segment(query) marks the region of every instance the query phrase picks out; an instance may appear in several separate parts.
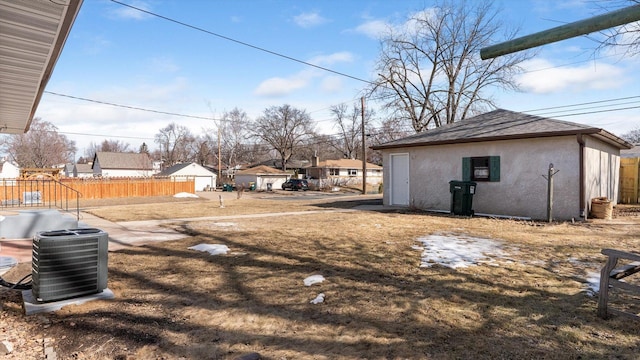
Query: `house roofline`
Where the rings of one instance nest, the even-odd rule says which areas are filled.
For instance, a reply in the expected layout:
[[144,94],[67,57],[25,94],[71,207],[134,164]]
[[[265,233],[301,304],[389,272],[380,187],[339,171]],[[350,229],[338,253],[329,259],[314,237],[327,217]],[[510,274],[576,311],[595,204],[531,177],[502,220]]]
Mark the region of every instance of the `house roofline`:
[[631,149],[634,145],[600,128],[588,128],[583,130],[562,131],[558,131],[535,133],[494,136],[478,138],[455,139],[436,141],[427,141],[421,142],[400,144],[371,146],[370,148],[374,150],[379,150],[425,146],[431,146],[470,143],[497,141],[526,139],[547,137],[568,136],[573,136],[578,134],[591,135],[622,149]]

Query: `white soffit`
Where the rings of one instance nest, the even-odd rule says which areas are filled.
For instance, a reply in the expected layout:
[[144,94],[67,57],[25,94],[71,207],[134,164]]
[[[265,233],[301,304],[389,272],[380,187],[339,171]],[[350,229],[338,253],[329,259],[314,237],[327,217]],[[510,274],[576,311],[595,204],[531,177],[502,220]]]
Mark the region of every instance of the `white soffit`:
[[83,0],[0,0],[0,134],[18,134],[27,132],[43,92],[61,52]]

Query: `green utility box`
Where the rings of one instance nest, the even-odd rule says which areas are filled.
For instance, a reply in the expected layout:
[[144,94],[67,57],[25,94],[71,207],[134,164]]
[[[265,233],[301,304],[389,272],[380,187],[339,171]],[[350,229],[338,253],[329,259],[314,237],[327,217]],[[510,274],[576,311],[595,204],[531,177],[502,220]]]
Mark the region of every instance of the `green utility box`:
[[476,182],[470,181],[457,181],[453,180],[449,182],[450,186],[451,200],[451,213],[455,215],[472,216],[474,212],[472,204],[473,196],[476,191]]
[[231,184],[224,184],[223,187],[223,191],[228,192],[232,192],[233,189],[233,185]]

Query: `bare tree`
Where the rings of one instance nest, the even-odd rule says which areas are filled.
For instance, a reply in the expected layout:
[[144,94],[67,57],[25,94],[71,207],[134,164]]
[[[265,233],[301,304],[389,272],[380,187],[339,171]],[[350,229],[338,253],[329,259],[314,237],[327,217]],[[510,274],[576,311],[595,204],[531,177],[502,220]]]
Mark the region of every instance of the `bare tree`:
[[250,134],[249,130],[250,120],[246,112],[238,108],[232,110],[224,113],[220,122],[221,144],[221,151],[222,163],[228,168],[238,165],[242,162],[247,161],[253,157],[249,154],[250,145],[248,141]]
[[119,140],[111,139],[104,139],[100,144],[90,143],[88,148],[86,148],[84,152],[85,158],[89,159],[93,159],[96,152],[134,152],[130,149],[131,145],[128,143],[126,143]]
[[621,135],[620,137],[629,142],[635,144],[640,144],[640,126],[626,133]]
[[[492,6],[492,1],[456,1],[440,0],[433,7],[413,15],[402,30],[390,30],[381,42],[382,48],[376,68],[379,77],[376,85],[370,89],[396,118],[410,122],[416,133],[464,119],[475,111],[494,105],[492,100],[482,94],[484,89],[495,86],[511,89],[518,88],[512,76],[519,70],[518,64],[530,57],[526,51],[482,62],[479,55],[481,48],[492,43],[502,26],[498,19],[498,13]],[[506,34],[510,39],[515,34]]]
[[[334,125],[338,128],[339,134],[336,138],[336,141],[332,142],[333,146],[342,153],[342,157],[350,159],[355,159],[361,154],[362,136],[362,106],[355,104],[350,108],[345,104],[333,106],[329,109],[334,117]],[[368,125],[373,115],[373,111],[365,108],[365,126]]]
[[9,155],[11,159],[24,168],[49,168],[55,165],[64,164],[73,161],[76,150],[75,142],[70,140],[64,135],[57,133],[57,127],[50,123],[39,118],[34,118],[29,131],[25,134],[9,135],[3,145],[3,151]]
[[[602,31],[601,32],[601,37],[594,38],[599,44],[596,51],[601,51],[607,49],[612,49],[621,50],[624,55],[632,57],[640,54],[640,22],[634,22]],[[601,0],[594,3],[598,9],[613,10],[617,10],[621,8],[640,4],[640,0],[609,0],[603,1]]]
[[202,134],[194,138],[194,139],[190,146],[192,154],[193,152],[194,161],[201,165],[211,164],[215,158],[215,153],[213,149],[216,145],[210,133],[212,130],[203,129]]
[[264,110],[263,115],[256,120],[252,129],[255,136],[259,138],[265,142],[278,153],[282,162],[282,169],[286,170],[287,161],[292,157],[297,148],[309,135],[313,133],[313,125],[310,116],[303,110],[298,109],[286,104],[278,107],[274,106],[270,107]]
[[155,135],[155,141],[160,147],[161,158],[164,166],[171,166],[181,162],[192,160],[193,156],[193,148],[192,148],[195,138],[191,132],[187,127],[175,123],[171,123],[167,127],[160,129],[159,133]]
[[[396,140],[411,135],[412,132],[407,125],[403,125],[401,120],[396,118],[389,118],[384,120],[379,128],[370,130],[368,140],[369,145],[373,146]],[[368,157],[368,161],[375,164],[382,164],[382,154],[380,150],[367,151]]]
[[139,148],[139,153],[144,153],[149,154],[149,151],[148,146],[144,141]]
[[300,160],[307,160],[312,159],[313,156],[318,156],[320,160],[333,159],[339,159],[344,157],[344,152],[339,149],[343,148],[339,144],[339,139],[332,135],[328,134],[312,134],[307,138],[305,139],[300,148],[296,152],[296,158]]

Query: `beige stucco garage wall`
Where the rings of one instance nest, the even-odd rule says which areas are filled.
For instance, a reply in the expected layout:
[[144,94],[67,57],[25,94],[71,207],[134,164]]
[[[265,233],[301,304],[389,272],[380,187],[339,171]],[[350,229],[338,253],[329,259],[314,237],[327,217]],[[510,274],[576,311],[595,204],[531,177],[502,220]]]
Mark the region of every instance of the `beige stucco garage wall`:
[[617,204],[619,183],[620,159],[620,150],[617,148],[591,137],[586,137],[585,142],[585,192],[587,204],[590,210],[591,199],[598,197],[606,197],[612,201],[614,205]]
[[[473,208],[476,213],[530,217],[536,219],[546,219],[547,199],[547,181],[541,176],[547,174],[550,162],[559,171],[554,177],[554,219],[580,218],[579,195],[579,145],[575,136],[513,140],[389,149],[383,151],[384,168],[388,169],[391,153],[409,153],[409,178],[410,206],[427,210],[449,210],[451,199],[449,188],[449,180],[462,180],[462,157],[500,156],[500,182],[478,182],[477,191],[473,199]],[[384,171],[384,203],[389,204],[390,172]]]

